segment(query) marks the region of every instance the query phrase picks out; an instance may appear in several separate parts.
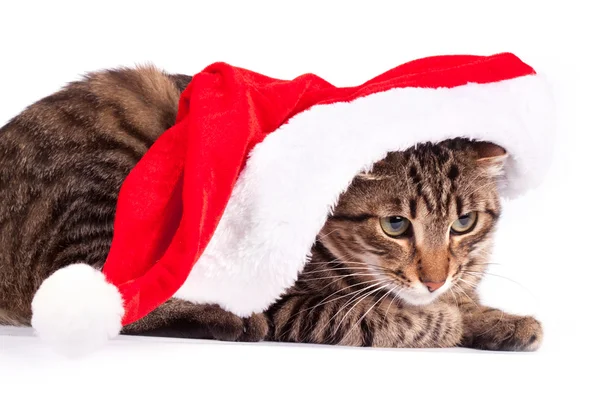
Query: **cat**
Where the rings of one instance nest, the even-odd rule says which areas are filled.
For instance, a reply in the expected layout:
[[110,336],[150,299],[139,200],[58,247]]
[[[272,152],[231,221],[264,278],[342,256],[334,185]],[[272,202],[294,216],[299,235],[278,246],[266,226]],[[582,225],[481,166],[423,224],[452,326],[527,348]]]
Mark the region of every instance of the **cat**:
[[[28,107],[0,129],[0,288],[0,325],[29,326],[31,319],[31,302],[35,292],[44,279],[61,267],[80,262],[100,268],[107,257],[112,239],[117,197],[125,177],[159,136],[175,123],[180,95],[193,78],[182,74],[169,74],[149,65],[132,68],[123,68],[93,72]],[[123,333],[146,335],[165,335],[232,340],[256,340],[265,336],[268,324],[262,315],[242,319],[214,305],[196,305],[173,298],[145,318],[124,328]]]
[[540,346],[543,334],[541,324],[534,317],[513,315],[480,304],[476,289],[488,265],[496,224],[502,211],[497,189],[503,180],[503,167],[507,154],[502,148],[489,143],[476,143],[463,138],[455,138],[436,144],[421,144],[402,152],[393,152],[375,165],[370,173],[358,175],[340,199],[332,214],[321,231],[312,250],[312,259],[293,286],[267,311],[271,324],[269,339],[275,341],[383,347],[468,347],[487,350],[533,351]]
[[[538,347],[542,336],[541,324],[531,317],[520,317],[479,305],[475,287],[485,269],[494,225],[501,212],[496,187],[502,168],[503,155],[480,159],[477,145],[460,138],[435,145],[422,145],[401,153],[390,153],[387,158],[376,164],[370,174],[359,175],[344,194],[316,240],[311,260],[296,284],[266,311],[243,319],[212,304],[203,305],[172,298],[137,322],[124,327],[123,334],[248,341],[268,340],[369,346],[414,347],[463,346],[486,349],[532,350]],[[101,268],[110,247],[117,195],[124,178],[162,132],[174,125],[180,94],[191,81],[190,75],[168,74],[151,66],[94,72],[30,106],[0,129],[0,325],[30,326],[32,299],[41,282],[57,269],[80,261]],[[470,224],[469,211],[478,211],[471,233],[448,236],[450,224]],[[452,284],[441,285],[450,271],[453,267]],[[460,246],[448,248],[449,237]],[[396,289],[380,288],[389,283]],[[407,230],[396,236],[395,229]],[[450,253],[451,263],[443,263]]]

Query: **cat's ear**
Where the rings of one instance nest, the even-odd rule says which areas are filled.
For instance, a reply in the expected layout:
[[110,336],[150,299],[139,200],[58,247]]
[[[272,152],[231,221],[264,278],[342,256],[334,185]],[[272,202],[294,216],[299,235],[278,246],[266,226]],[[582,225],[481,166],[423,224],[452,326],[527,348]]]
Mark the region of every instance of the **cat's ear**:
[[508,153],[504,148],[493,143],[487,142],[479,141],[474,143],[474,149],[477,155],[477,164],[481,167],[486,168],[489,173],[494,176],[501,176],[503,173],[505,164],[508,157]]

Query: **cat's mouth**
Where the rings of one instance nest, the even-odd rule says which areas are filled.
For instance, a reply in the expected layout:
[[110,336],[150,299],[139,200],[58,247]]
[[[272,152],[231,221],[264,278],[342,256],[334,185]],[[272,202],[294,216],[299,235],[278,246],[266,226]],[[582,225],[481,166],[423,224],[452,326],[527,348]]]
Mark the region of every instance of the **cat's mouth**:
[[424,283],[419,282],[407,288],[400,289],[396,289],[394,293],[400,298],[411,305],[426,305],[432,303],[442,295],[453,287],[455,280],[460,278],[462,267],[460,264],[455,273],[448,276],[443,285],[433,291],[431,291]]
[[396,288],[393,292],[398,298],[409,304],[418,306],[425,305],[432,303],[448,290],[451,286],[451,281],[449,277],[442,286],[432,292],[426,286],[421,283],[419,283],[407,288]]
[[406,302],[412,305],[425,305],[429,304],[433,302],[444,293],[447,289],[447,284],[446,284],[438,290],[431,292],[425,288],[425,291],[413,288],[406,289],[398,291],[398,297],[402,299]]

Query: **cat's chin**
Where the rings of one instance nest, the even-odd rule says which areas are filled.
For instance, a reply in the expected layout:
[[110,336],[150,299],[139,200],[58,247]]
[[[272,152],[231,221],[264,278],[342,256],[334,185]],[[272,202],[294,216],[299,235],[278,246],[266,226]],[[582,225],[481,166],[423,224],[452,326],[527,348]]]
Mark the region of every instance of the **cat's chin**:
[[404,290],[398,293],[398,297],[408,304],[417,306],[421,306],[430,304],[439,298],[439,297],[443,292],[426,293],[422,293],[418,291]]

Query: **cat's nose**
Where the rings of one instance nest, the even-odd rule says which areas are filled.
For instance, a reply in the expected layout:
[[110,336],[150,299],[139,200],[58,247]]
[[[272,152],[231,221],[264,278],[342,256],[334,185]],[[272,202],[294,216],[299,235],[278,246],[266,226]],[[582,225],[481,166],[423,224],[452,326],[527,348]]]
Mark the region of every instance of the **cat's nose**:
[[435,291],[444,285],[445,281],[441,281],[443,282],[424,282],[423,284],[427,287],[430,292],[434,292]]

